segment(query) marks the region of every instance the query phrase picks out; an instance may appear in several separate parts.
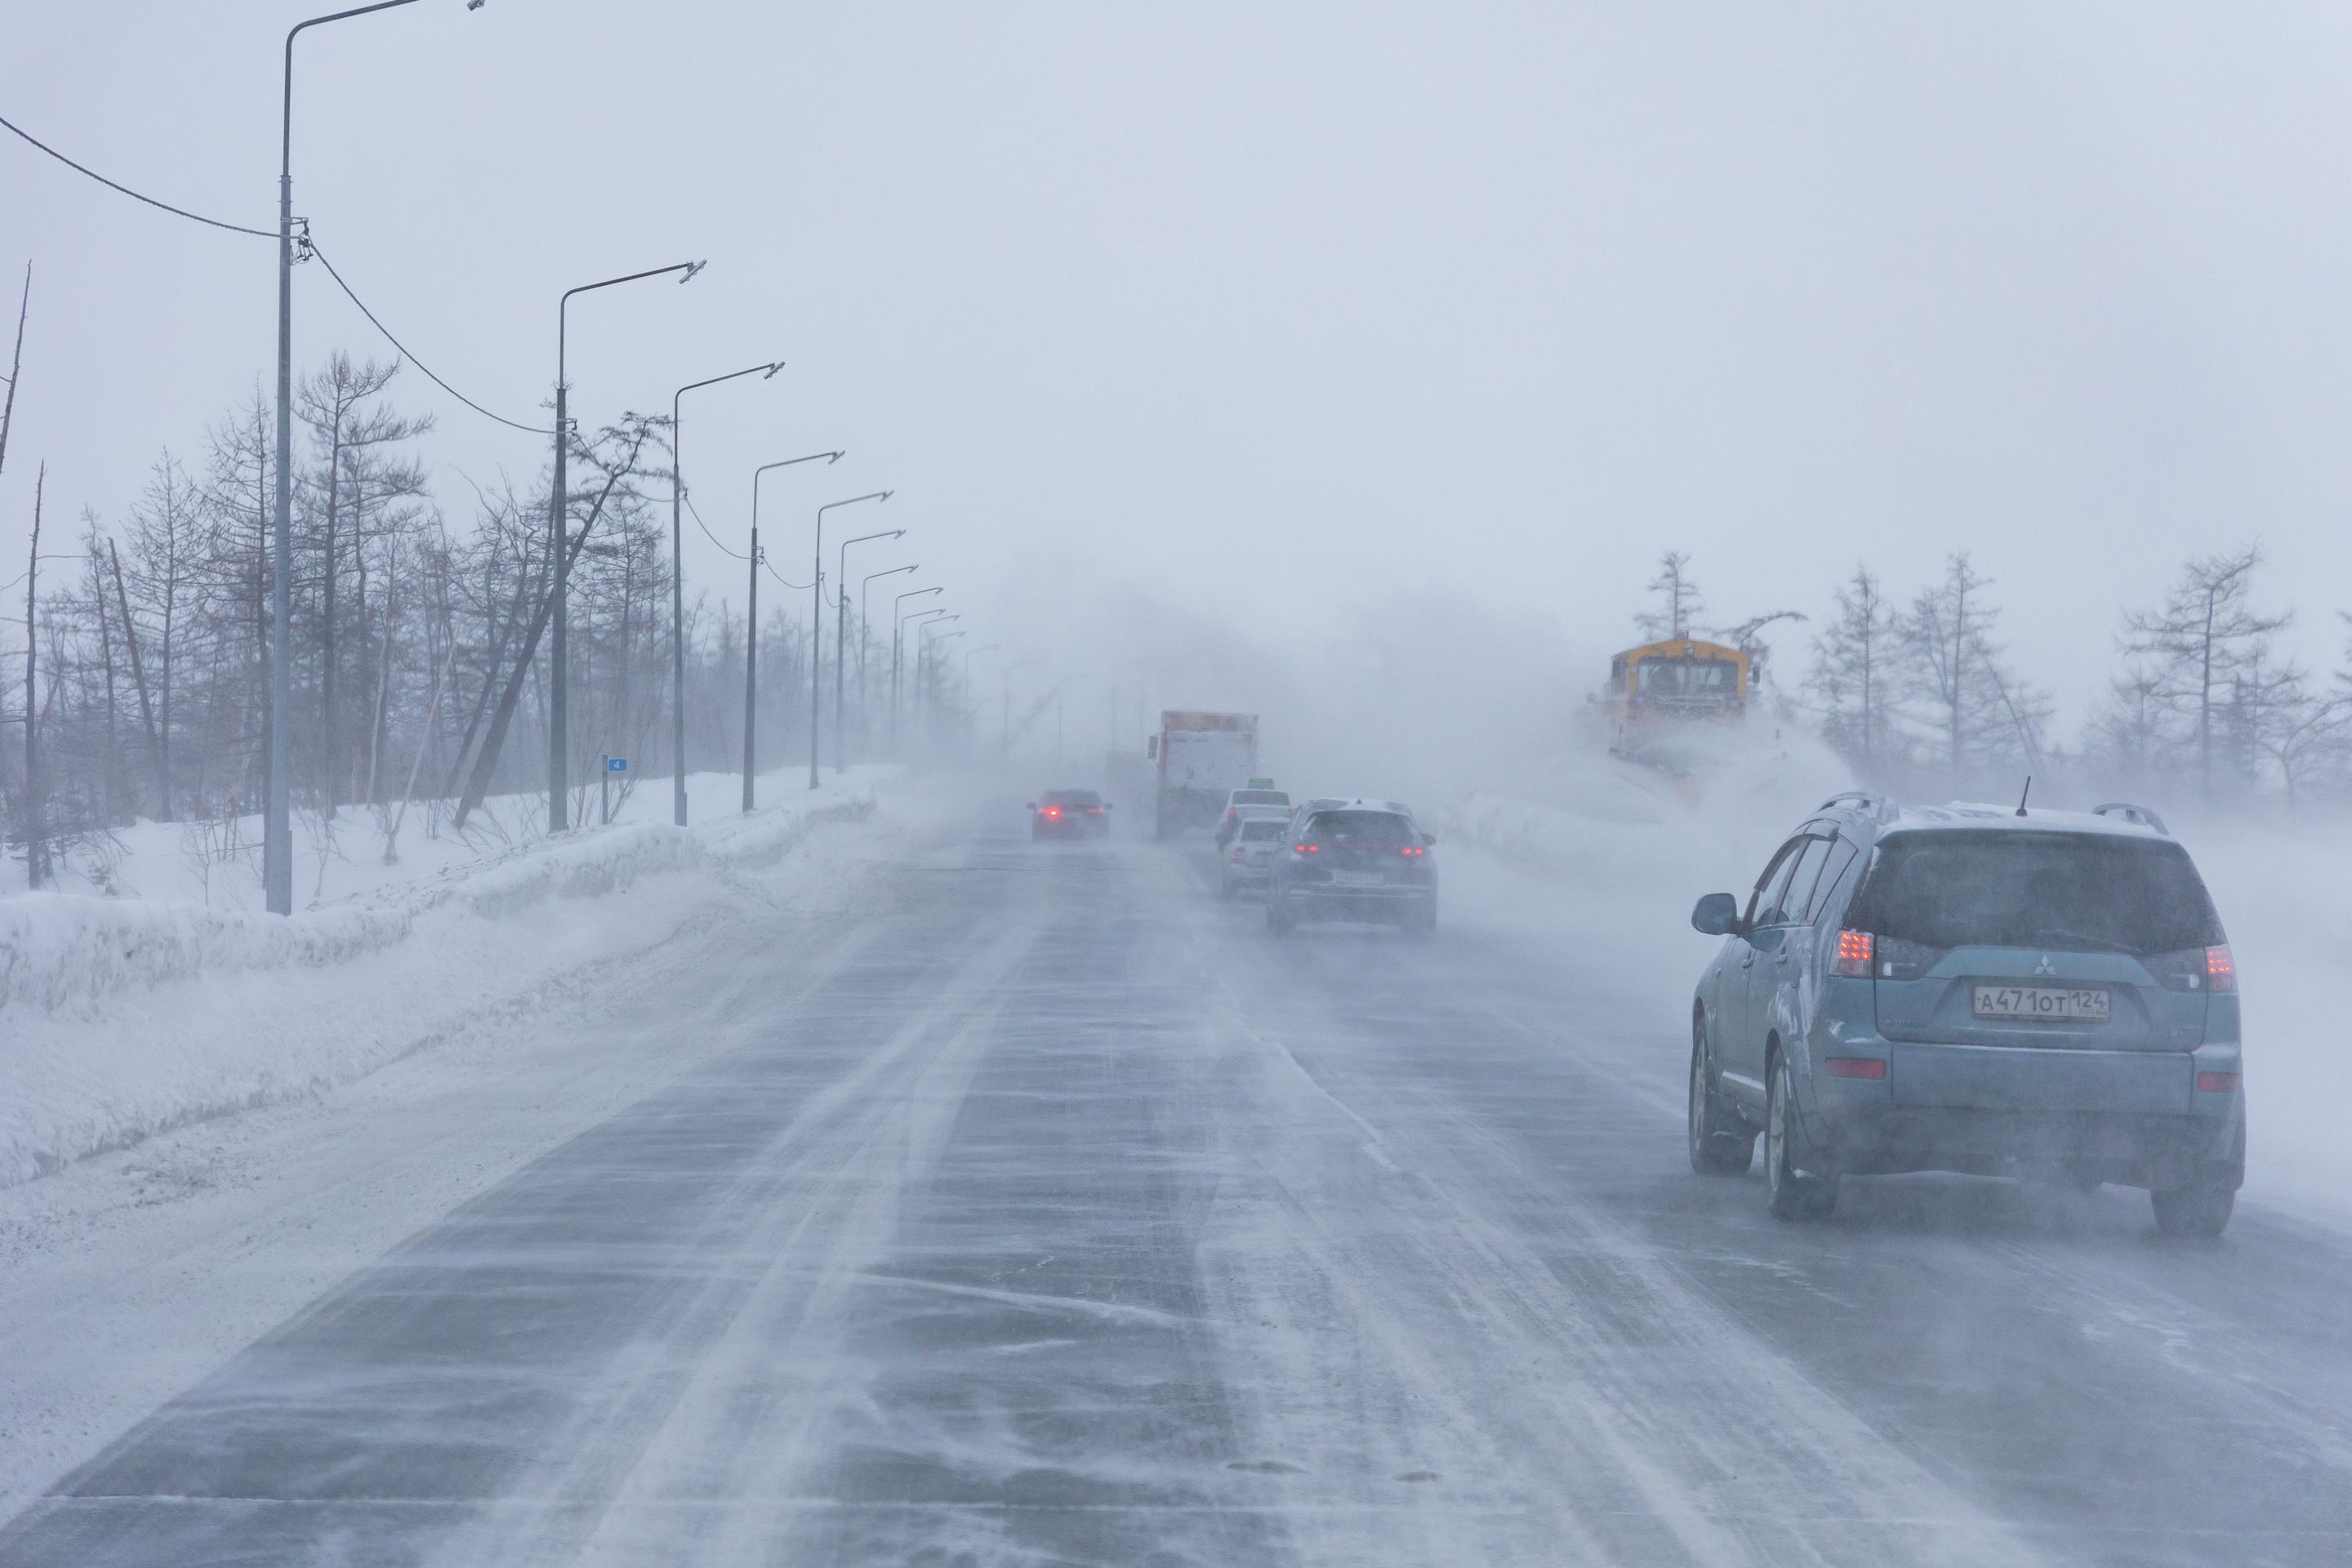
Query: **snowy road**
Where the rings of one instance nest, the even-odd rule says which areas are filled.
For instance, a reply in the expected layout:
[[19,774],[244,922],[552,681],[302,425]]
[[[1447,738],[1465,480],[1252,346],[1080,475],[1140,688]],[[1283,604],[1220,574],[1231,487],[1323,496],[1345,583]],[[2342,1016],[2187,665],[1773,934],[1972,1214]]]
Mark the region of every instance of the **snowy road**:
[[[804,964],[749,941],[730,969],[743,1039],[453,1209],[188,1389],[0,1531],[0,1563],[2338,1563],[2352,1558],[2351,1241],[2250,1205],[2218,1251],[2158,1245],[2141,1194],[2056,1197],[1957,1179],[1855,1184],[1832,1225],[1790,1229],[1768,1219],[1758,1186],[1690,1175],[1681,1144],[1683,1050],[1654,994],[1575,946],[1456,921],[1431,945],[1344,928],[1269,943],[1256,910],[1210,894],[1204,852],[981,839],[910,854],[864,919]],[[718,959],[681,967],[675,1016],[700,1016]]]

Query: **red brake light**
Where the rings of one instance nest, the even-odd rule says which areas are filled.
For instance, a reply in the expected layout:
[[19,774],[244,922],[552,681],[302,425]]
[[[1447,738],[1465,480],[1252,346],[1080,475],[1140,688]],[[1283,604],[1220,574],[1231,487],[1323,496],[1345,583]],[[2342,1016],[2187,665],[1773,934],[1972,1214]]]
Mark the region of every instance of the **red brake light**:
[[2213,992],[2236,992],[2237,986],[2232,952],[2225,943],[2205,949],[2207,989]]
[[1237,845],[1229,857],[1230,863],[1240,864],[1245,864],[1244,851]]
[[2233,1071],[2206,1071],[2196,1074],[2196,1089],[2205,1092],[2231,1092],[2235,1090],[2241,1075]]
[[1831,1077],[1857,1079],[1882,1080],[1887,1077],[1887,1062],[1879,1058],[1825,1058],[1825,1065]]
[[1850,977],[1869,977],[1874,948],[1874,933],[1845,928],[1838,933],[1836,951],[1832,968],[1832,974]]
[[1310,843],[1301,842],[1294,845],[1294,852],[1300,854],[1311,854],[1319,852],[1319,846]]
[[1045,815],[1050,818],[1059,817],[1060,808],[1056,806],[1049,806],[1045,809]]
[[1408,845],[1401,847],[1401,852],[1403,857],[1413,858],[1425,856],[1427,850],[1422,846]]

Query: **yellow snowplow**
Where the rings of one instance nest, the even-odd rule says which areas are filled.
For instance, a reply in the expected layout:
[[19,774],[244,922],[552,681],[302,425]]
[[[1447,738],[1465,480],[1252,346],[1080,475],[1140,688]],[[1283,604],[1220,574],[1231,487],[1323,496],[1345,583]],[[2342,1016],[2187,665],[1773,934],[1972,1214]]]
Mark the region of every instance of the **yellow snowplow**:
[[1697,726],[1734,724],[1744,716],[1749,697],[1750,658],[1740,648],[1682,636],[1634,647],[1613,656],[1604,700],[1612,752],[1678,775],[1688,772],[1716,748],[1706,745]]

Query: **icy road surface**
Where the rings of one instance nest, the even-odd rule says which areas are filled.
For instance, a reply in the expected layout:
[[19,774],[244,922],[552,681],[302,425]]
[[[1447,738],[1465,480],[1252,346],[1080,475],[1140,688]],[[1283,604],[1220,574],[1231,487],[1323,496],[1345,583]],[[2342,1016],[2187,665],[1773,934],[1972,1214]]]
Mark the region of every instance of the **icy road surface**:
[[[721,965],[744,1028],[733,1043],[444,1215],[188,1388],[0,1530],[0,1563],[26,1564],[1111,1563],[2340,1563],[2352,1559],[2352,1243],[2250,1205],[2219,1250],[2159,1245],[2139,1193],[2077,1198],[1953,1179],[1853,1184],[1835,1223],[1791,1229],[1767,1217],[1758,1184],[1694,1177],[1683,1153],[1681,1000],[1568,944],[1457,921],[1428,946],[1346,927],[1270,943],[1257,907],[1213,898],[1206,850],[980,840],[907,855],[866,912],[806,960],[723,930],[678,973],[675,1017],[702,1017]],[[1666,969],[1697,949],[1660,931]]]

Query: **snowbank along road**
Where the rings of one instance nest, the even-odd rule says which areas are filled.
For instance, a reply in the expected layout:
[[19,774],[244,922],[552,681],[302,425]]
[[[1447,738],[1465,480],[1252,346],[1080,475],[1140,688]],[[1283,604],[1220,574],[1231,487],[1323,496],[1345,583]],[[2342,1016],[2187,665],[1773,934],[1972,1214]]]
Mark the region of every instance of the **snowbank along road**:
[[1455,921],[1430,944],[1343,926],[1269,943],[1255,906],[1216,900],[1198,847],[1034,845],[981,833],[905,852],[803,963],[750,940],[656,950],[633,976],[651,1053],[727,996],[728,1039],[363,1265],[154,1411],[0,1528],[0,1563],[2338,1563],[2352,1559],[2352,1384],[2340,1347],[2352,1243],[2251,1202],[2218,1249],[2158,1244],[2139,1194],[2055,1194],[1954,1178],[1854,1183],[1833,1223],[1778,1226],[1755,1185],[1690,1175],[1681,1142],[1685,1047],[1653,995],[1607,961],[1479,919],[1473,877],[1456,877]]

